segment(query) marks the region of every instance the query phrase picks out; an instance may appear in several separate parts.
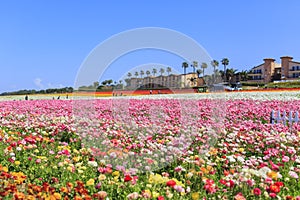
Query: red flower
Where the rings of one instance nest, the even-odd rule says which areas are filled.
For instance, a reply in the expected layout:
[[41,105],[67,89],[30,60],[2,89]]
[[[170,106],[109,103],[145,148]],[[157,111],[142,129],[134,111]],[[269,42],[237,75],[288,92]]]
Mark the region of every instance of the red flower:
[[164,197],[162,196],[160,196],[156,199],[159,200],[164,200]]
[[168,180],[170,181],[167,181],[166,185],[170,187],[174,187],[176,184],[177,183],[173,180]]
[[130,175],[126,175],[124,178],[124,182],[128,182],[132,180],[132,177]]
[[226,181],[223,179],[222,178],[219,182],[224,185],[226,184]]
[[269,187],[270,192],[275,193],[279,193],[280,191],[280,187],[277,185],[274,184],[270,185],[270,189]]
[[253,193],[255,193],[253,194],[257,196],[261,195],[261,190],[258,188],[254,188]]
[[284,186],[283,182],[276,182],[275,185],[281,187],[283,187]]

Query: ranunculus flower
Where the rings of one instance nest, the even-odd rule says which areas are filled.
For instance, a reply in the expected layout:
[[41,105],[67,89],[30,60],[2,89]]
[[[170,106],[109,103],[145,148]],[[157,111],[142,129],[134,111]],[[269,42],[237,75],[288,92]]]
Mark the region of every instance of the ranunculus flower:
[[290,158],[287,156],[283,156],[282,158],[282,162],[289,162]]
[[258,196],[261,195],[261,191],[260,188],[254,188],[253,191],[254,195]]
[[176,184],[177,183],[173,180],[170,180],[166,182],[166,185],[170,187],[174,187]]
[[124,178],[124,182],[128,182],[132,180],[132,177],[130,175],[126,175]]
[[280,191],[280,187],[278,185],[272,184],[272,186],[271,184],[269,188],[270,192],[276,193],[279,193]]

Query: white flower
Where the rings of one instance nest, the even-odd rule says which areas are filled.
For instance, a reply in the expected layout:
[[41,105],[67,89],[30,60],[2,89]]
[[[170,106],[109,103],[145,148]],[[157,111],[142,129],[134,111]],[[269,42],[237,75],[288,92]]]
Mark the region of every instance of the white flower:
[[90,166],[97,167],[98,165],[96,161],[88,161],[88,165]]
[[235,158],[233,156],[229,156],[227,157],[229,161],[230,162],[236,162]]

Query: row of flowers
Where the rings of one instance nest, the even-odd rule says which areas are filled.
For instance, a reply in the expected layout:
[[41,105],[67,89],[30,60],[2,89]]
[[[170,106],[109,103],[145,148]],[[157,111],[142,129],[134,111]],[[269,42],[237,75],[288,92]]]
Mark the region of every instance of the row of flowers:
[[9,199],[162,199],[262,199],[271,198],[300,199],[300,185],[298,180],[300,171],[299,138],[299,125],[294,123],[291,127],[281,124],[270,125],[269,120],[271,110],[299,111],[299,101],[230,99],[211,98],[195,99],[174,98],[154,99],[124,99],[68,100],[7,101],[0,102],[0,151],[3,156],[0,157],[0,196]]

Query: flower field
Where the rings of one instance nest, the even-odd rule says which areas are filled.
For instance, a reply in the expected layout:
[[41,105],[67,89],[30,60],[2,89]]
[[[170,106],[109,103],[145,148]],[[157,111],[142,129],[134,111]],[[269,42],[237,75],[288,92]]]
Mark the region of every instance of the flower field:
[[300,155],[299,150],[300,124],[270,124],[270,114],[272,110],[300,112],[300,99],[297,93],[282,93],[251,94],[243,93],[222,94],[172,95],[157,95],[153,97],[135,97],[103,98],[87,100],[60,100],[0,101],[0,199],[161,199],[272,199],[300,199]]

